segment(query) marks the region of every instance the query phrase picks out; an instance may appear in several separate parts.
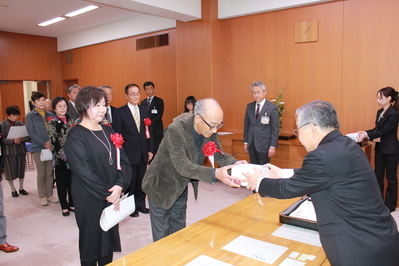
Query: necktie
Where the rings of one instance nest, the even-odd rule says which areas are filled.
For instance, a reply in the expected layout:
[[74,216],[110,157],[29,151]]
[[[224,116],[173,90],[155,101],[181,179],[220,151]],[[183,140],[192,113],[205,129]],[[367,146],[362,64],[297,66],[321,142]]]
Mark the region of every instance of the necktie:
[[147,108],[150,109],[151,102],[151,98],[148,98],[147,101]]
[[140,123],[138,113],[137,106],[134,106],[133,116],[138,130],[140,133]]
[[258,118],[260,111],[260,105],[258,102],[257,106],[255,118],[258,119]]
[[112,119],[110,114],[111,114],[110,110],[110,106],[107,107],[106,119],[111,123],[112,123]]

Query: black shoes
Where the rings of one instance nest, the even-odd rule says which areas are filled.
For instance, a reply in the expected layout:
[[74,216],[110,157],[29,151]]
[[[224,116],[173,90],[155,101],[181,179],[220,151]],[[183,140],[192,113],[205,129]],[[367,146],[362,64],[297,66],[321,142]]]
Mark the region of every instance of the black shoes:
[[13,191],[12,193],[11,191],[12,197],[18,197],[19,196],[17,192],[18,191]]
[[65,218],[66,217],[70,215],[70,212],[68,211],[66,212],[62,212],[62,214]]
[[18,191],[20,192],[19,193],[23,195],[28,195],[29,194],[26,190],[22,189]]
[[139,213],[136,211],[134,212],[133,212],[130,216],[134,218],[137,217],[139,217]]
[[141,209],[143,208],[138,208],[137,211],[143,213],[144,214],[148,214],[149,213],[149,209],[147,208]]

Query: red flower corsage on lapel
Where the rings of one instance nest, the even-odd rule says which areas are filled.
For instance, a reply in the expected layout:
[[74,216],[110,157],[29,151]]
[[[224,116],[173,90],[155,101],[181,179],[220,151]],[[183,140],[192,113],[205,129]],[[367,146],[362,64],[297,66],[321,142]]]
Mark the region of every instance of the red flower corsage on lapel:
[[218,146],[213,141],[209,141],[204,145],[203,150],[203,152],[209,159],[212,165],[213,168],[214,166],[214,154],[217,152],[219,152],[223,154],[225,153],[216,147]]
[[145,117],[144,122],[146,133],[146,138],[148,139],[150,138],[149,127],[152,123],[151,119],[150,118],[146,118]]
[[121,149],[124,142],[123,137],[122,135],[118,133],[113,133],[115,134],[111,134],[111,140],[115,146],[116,148],[117,154],[116,152],[117,166],[117,170],[121,170],[120,161],[120,149]]

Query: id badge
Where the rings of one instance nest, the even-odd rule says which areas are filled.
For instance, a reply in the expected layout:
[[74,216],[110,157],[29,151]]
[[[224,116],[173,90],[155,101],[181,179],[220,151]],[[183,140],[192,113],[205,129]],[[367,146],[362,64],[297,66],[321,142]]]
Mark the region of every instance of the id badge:
[[269,124],[270,118],[271,117],[267,117],[266,114],[263,116],[262,115],[261,122],[263,124]]
[[151,110],[151,114],[157,114],[157,112],[158,114],[157,109],[156,110],[155,108]]

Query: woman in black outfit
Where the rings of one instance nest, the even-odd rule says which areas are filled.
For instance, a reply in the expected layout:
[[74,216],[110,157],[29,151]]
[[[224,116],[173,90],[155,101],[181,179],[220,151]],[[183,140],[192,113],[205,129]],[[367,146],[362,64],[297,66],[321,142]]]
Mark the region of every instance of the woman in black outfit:
[[114,203],[114,208],[119,209],[119,201],[122,191],[129,186],[131,174],[131,168],[127,157],[123,151],[120,152],[120,160],[121,170],[117,170],[116,148],[110,136],[115,133],[110,126],[100,124],[106,112],[107,94],[103,90],[93,87],[86,87],[80,90],[75,102],[81,121],[70,130],[64,148],[72,173],[72,192],[75,208],[76,219],[79,230],[79,246],[81,265],[104,265],[112,262],[113,252],[121,252],[121,247],[118,229],[118,224],[106,232],[102,231],[99,222],[103,209]]
[[66,141],[67,135],[74,122],[67,114],[68,102],[65,97],[55,97],[52,102],[52,107],[56,115],[48,123],[47,127],[49,138],[51,142],[55,169],[55,175],[57,186],[57,190],[58,196],[62,210],[62,216],[70,216],[69,211],[74,211],[74,206],[71,191],[71,172],[63,148]]
[[398,93],[392,87],[387,87],[377,91],[377,102],[382,108],[377,111],[375,126],[375,128],[368,130],[359,132],[361,142],[365,137],[376,142],[375,149],[375,172],[382,195],[384,195],[384,175],[386,176],[388,183],[385,199],[385,203],[391,212],[396,209],[397,195],[398,186],[397,181],[397,172],[399,148],[397,133],[399,118],[399,112],[391,105],[398,99]]

